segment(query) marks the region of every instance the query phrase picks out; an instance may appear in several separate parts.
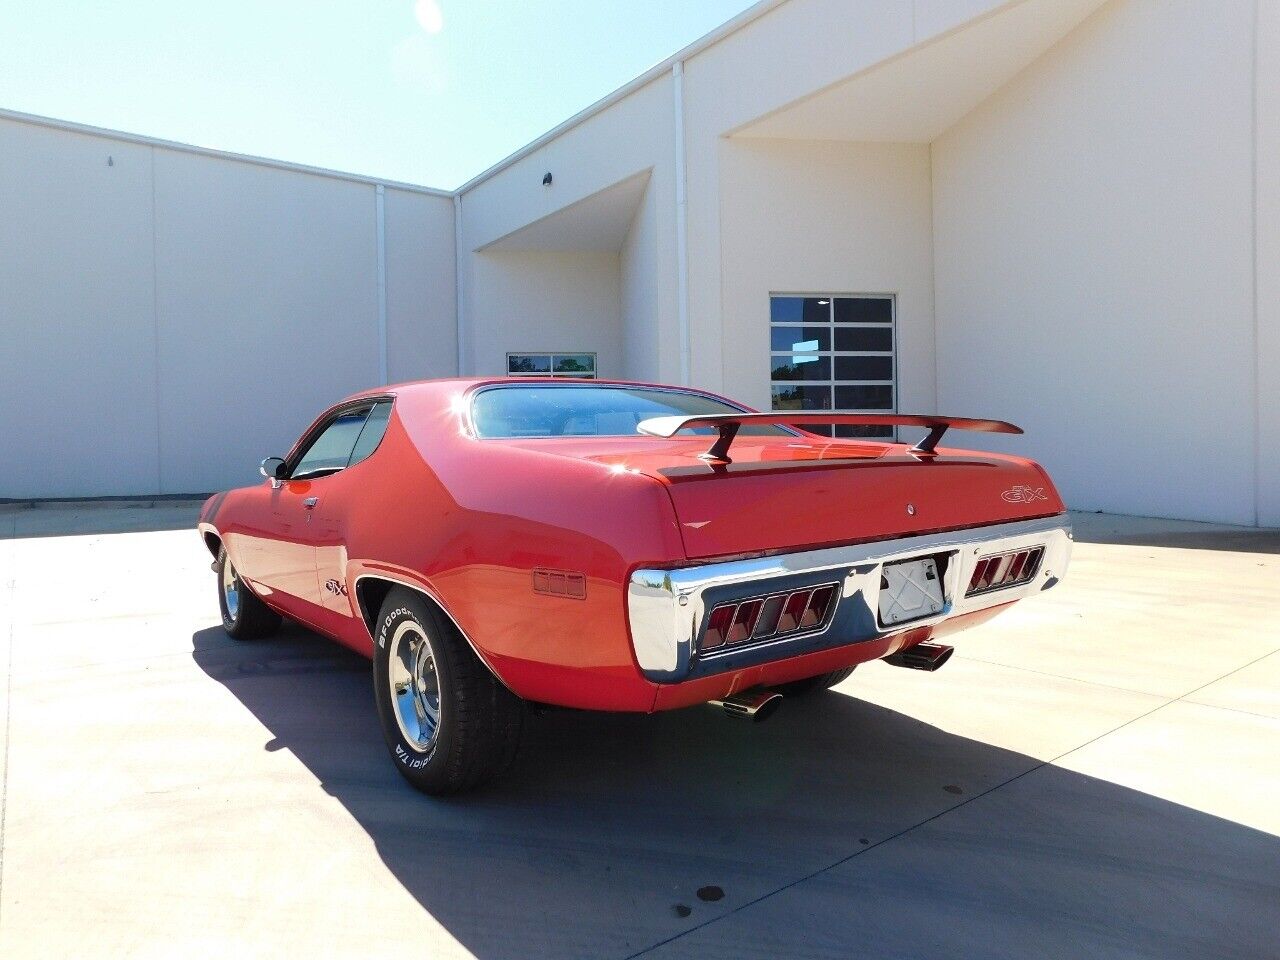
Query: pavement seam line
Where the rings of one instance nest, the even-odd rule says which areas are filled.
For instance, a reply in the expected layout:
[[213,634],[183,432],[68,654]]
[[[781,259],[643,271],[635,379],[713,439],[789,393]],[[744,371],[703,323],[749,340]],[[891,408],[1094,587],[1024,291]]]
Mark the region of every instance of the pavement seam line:
[[1164,699],[1183,699],[1239,670],[1252,665],[1263,659],[1280,653],[1280,646],[1245,664],[1190,691],[1176,696],[1140,690],[1134,688],[1104,683],[1094,680],[1088,680],[1063,674],[1040,670],[1020,665],[1010,664],[966,654],[956,653],[957,658],[966,661],[1027,672],[1040,676],[1080,683],[1111,690]]
[[1280,650],[1273,650],[1221,675],[1215,679],[1199,686],[1178,696],[1174,702],[1183,702],[1195,705],[1202,706],[1271,719],[1276,718],[1228,707],[1220,707],[1214,704],[1207,704],[1189,699],[1202,690],[1276,655]]
[[1016,670],[1054,679],[1078,683],[1105,689],[1162,699],[1171,699],[1173,695],[1157,693],[1080,678],[1027,667],[1021,665],[1009,664],[957,652],[955,658],[963,661]]
[[1280,721],[1280,717],[1238,708],[1223,706],[1219,704],[1209,703],[1197,700],[1179,698],[1179,702],[1212,710],[1218,710],[1265,720]]
[[878,841],[857,850],[842,858],[759,896],[717,916],[626,956],[623,960],[633,960],[745,910],[816,877],[823,875],[882,845],[889,843],[972,803],[1101,740],[1189,696],[1210,685],[1273,655],[1276,651],[1271,651],[1178,697],[1170,698],[1146,711],[1054,757],[1040,762],[1010,778]]

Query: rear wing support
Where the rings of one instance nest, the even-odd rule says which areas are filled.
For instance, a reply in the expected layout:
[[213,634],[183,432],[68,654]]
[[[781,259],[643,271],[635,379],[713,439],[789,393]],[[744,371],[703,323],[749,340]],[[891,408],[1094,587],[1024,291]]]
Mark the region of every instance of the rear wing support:
[[928,428],[929,434],[911,449],[915,453],[934,455],[938,444],[949,429],[1008,434],[1023,434],[1022,429],[1008,422],[997,420],[902,414],[856,414],[776,411],[769,413],[748,413],[719,415],[655,417],[642,421],[636,426],[639,433],[668,439],[684,429],[710,426],[717,430],[717,438],[709,449],[698,455],[700,459],[716,463],[730,463],[729,450],[742,425],[793,425],[918,426]]

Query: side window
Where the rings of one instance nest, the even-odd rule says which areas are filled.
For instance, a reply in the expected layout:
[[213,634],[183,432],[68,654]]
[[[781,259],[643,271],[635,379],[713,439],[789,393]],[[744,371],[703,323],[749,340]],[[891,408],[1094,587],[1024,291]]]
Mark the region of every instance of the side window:
[[376,450],[387,429],[392,405],[390,401],[380,401],[372,408],[356,441],[347,466],[352,466],[364,460]]
[[372,406],[361,406],[344,411],[328,424],[321,433],[310,445],[293,468],[290,475],[292,479],[301,479],[327,475],[345,468],[350,460],[355,446],[371,410]]

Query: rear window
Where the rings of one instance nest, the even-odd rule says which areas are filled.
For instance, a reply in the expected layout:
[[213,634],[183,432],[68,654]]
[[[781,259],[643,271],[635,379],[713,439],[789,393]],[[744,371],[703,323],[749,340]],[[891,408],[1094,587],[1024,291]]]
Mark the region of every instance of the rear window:
[[[582,384],[542,385],[521,385],[488,388],[477,393],[472,403],[472,420],[478,436],[488,438],[549,437],[566,436],[636,436],[639,422],[653,417],[708,415],[742,413],[742,409],[700,394],[639,387],[586,385]],[[783,436],[790,433],[784,429],[770,426],[743,427],[742,434]],[[699,428],[684,431],[688,434],[713,434],[714,428]]]

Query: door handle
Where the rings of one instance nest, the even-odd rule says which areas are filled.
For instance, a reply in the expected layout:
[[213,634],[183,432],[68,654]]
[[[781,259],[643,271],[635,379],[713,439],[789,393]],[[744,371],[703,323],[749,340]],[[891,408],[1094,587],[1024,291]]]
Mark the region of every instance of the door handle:
[[318,503],[318,497],[307,497],[302,501],[302,505],[306,510],[313,510]]

